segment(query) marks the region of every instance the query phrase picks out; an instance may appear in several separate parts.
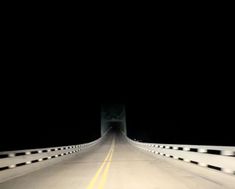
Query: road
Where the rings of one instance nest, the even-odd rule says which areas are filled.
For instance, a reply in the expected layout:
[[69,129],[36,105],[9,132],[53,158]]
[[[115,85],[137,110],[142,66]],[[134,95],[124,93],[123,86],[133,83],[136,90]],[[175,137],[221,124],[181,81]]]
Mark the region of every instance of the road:
[[17,178],[4,182],[0,184],[0,189],[84,189],[214,189],[235,188],[235,177],[213,170],[208,169],[180,161],[160,156],[150,154],[146,152],[139,150],[127,143],[125,138],[121,134],[115,133],[110,133],[104,141],[96,146],[96,147],[79,153],[75,156],[62,162],[39,170]]

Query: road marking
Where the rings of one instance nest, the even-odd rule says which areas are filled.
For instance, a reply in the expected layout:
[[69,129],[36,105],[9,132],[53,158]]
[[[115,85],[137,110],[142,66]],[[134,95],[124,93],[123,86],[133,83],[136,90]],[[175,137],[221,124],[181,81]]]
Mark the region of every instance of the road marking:
[[100,181],[98,189],[103,189],[104,187],[104,185],[107,179],[107,175],[109,170],[112,159],[113,153],[114,152],[115,140],[112,148],[111,154],[109,158],[108,163],[107,163],[104,171],[101,178],[101,181]]
[[87,188],[88,189],[93,189],[94,186],[98,178],[104,167],[110,156],[113,151],[112,148],[113,150],[114,144],[114,139],[113,139],[111,147],[105,159],[102,164],[99,168],[95,175],[92,179]]

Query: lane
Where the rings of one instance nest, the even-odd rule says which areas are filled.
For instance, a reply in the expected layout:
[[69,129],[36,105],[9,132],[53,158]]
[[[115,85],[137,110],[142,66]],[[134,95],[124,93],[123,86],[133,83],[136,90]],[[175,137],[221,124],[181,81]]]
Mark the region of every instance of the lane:
[[83,151],[74,157],[70,159],[64,161],[58,164],[50,166],[17,178],[8,181],[0,184],[0,189],[49,189],[47,188],[54,189],[74,189],[72,188],[81,189],[86,189],[97,171],[104,161],[109,151],[112,144],[113,135],[109,135],[105,141],[102,144],[98,144],[95,148]]
[[156,155],[153,155],[143,151],[141,151],[126,143],[126,140],[120,134],[117,138],[115,152],[113,158],[112,163],[106,185],[106,189],[144,189],[155,189],[159,188],[166,189],[208,189],[235,188],[235,177],[233,176],[224,174],[217,171],[211,170],[191,164],[179,161]]
[[[90,182],[87,188],[88,189],[93,189],[95,186],[97,181],[101,174],[102,174],[102,179],[99,185],[99,188],[103,188],[107,175],[108,169],[109,169],[112,158],[112,157],[114,150],[115,143],[115,139],[113,138],[112,144],[110,149],[105,159],[99,168],[95,175]],[[104,169],[104,171],[102,170]],[[103,174],[102,172],[103,171]]]
[[110,133],[105,141],[94,148],[83,152],[68,160],[64,161],[59,164],[54,165],[15,179],[0,184],[0,189],[46,189],[50,188],[63,189],[126,189],[198,189],[230,189],[235,188],[235,177],[233,176],[224,174],[217,171],[211,170],[187,163],[150,154],[146,152],[139,150],[128,144],[121,134]]

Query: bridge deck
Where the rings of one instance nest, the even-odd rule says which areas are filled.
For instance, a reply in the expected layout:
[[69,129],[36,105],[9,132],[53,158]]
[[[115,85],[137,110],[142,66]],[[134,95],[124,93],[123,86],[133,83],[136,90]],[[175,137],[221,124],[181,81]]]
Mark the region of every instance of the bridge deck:
[[74,157],[52,166],[44,168],[34,172],[8,181],[0,184],[0,189],[85,189],[167,189],[210,189],[235,188],[235,180],[234,176],[225,174],[219,172],[183,162],[158,156],[153,156],[145,152],[139,150],[128,144],[122,136],[117,134],[109,134],[106,140],[101,144],[92,149],[79,153]]

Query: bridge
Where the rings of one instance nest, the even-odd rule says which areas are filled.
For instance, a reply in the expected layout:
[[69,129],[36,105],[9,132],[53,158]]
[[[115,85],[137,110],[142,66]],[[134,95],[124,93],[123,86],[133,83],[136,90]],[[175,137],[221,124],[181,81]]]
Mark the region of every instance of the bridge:
[[101,137],[94,141],[88,143],[48,148],[7,151],[0,153],[0,189],[46,189],[50,188],[61,189],[164,189],[235,189],[235,147],[231,146],[214,146],[169,144],[147,143],[137,141],[129,138],[127,134],[125,112],[124,106],[116,110],[104,109],[101,112]]

